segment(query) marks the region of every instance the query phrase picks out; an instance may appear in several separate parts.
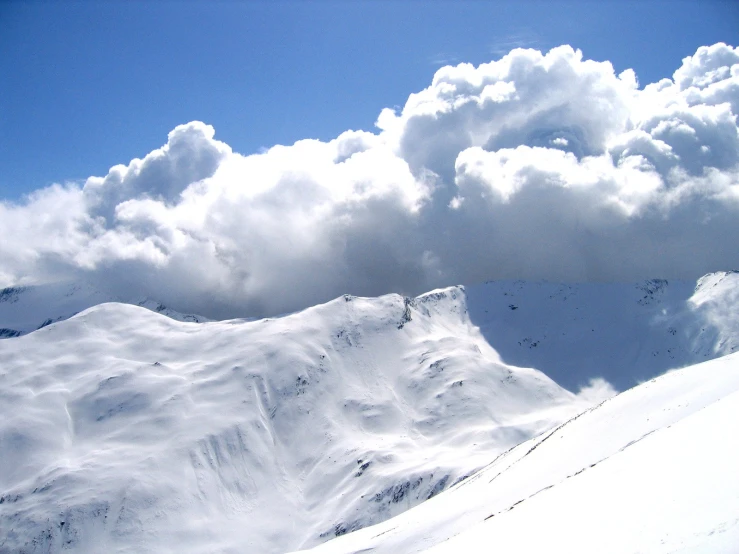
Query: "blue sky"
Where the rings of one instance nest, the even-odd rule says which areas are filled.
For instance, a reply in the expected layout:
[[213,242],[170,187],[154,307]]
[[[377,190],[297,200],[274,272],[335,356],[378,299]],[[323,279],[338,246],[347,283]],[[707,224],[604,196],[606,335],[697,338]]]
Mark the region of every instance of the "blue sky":
[[672,74],[684,56],[694,53],[697,47],[718,42],[739,43],[739,10],[733,2],[702,1],[698,2],[599,2],[582,0],[575,2],[330,2],[83,2],[79,3],[7,2],[0,4],[0,196],[15,201],[23,194],[51,183],[105,174],[110,166],[141,156],[166,142],[166,134],[178,124],[199,119],[216,127],[216,137],[243,154],[305,138],[331,139],[347,129],[371,129],[382,107],[403,106],[409,94],[427,87],[436,69],[446,63],[491,61],[517,45],[545,50],[565,42],[581,49],[587,58],[612,61],[617,71],[634,67],[641,85]]

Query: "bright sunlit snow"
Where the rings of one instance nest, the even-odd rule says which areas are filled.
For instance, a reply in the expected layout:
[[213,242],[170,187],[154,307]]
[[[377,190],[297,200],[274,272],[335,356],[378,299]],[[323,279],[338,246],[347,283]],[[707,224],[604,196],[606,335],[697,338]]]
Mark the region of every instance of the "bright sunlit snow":
[[[687,300],[679,283],[671,300],[668,285],[590,286],[500,283],[437,290],[413,299],[392,295],[373,299],[344,296],[326,304],[280,318],[197,323],[173,319],[132,304],[104,303],[29,334],[0,341],[0,394],[3,398],[0,434],[0,524],[6,530],[3,551],[54,552],[67,548],[83,552],[282,552],[310,547],[378,523],[391,530],[379,544],[388,552],[415,552],[458,534],[487,517],[613,454],[650,431],[659,430],[732,391],[736,380],[734,357],[721,358],[723,364],[691,367],[684,387],[675,373],[618,397],[562,428],[567,440],[541,435],[614,394],[606,381],[595,382],[575,396],[537,370],[509,365],[493,350],[468,315],[487,312],[485,330],[492,344],[513,315],[545,304],[543,296],[557,290],[583,318],[567,323],[572,313],[560,307],[560,328],[576,334],[585,320],[623,338],[600,343],[600,356],[629,362],[621,349],[636,328],[645,330],[637,343],[658,349],[665,324],[652,321],[661,306],[672,309],[685,337],[676,351],[681,361],[720,356],[736,338],[737,273],[719,273],[704,277]],[[50,288],[6,293],[4,312],[12,322],[13,305],[57,314]],[[538,360],[548,367],[564,368],[570,349],[542,346]],[[507,471],[491,493],[480,484],[504,466],[526,467],[535,461],[547,470]],[[516,332],[541,333],[557,321],[529,316]],[[338,552],[370,537],[368,529],[325,547]],[[58,302],[90,299],[77,288]],[[462,480],[445,501],[426,502]],[[516,462],[534,445],[546,441],[523,465]],[[572,356],[581,372],[590,355],[586,347],[580,358]],[[474,473],[511,447],[491,468]],[[501,332],[505,348],[519,346]],[[618,471],[631,476],[638,461]],[[591,493],[601,482],[571,496]],[[716,523],[708,513],[702,527]],[[707,368],[724,368],[714,376]],[[675,471],[691,471],[683,463]]]
[[130,304],[101,304],[67,320],[0,343],[2,414],[0,436],[2,507],[0,523],[7,530],[4,549],[56,550],[68,544],[81,551],[117,550],[191,552],[233,551],[278,552],[308,546],[391,517],[432,496],[483,466],[491,457],[571,417],[589,405],[536,370],[506,366],[468,320],[463,289],[439,290],[412,300],[394,295],[369,300],[347,296],[293,315],[268,320],[182,323]]

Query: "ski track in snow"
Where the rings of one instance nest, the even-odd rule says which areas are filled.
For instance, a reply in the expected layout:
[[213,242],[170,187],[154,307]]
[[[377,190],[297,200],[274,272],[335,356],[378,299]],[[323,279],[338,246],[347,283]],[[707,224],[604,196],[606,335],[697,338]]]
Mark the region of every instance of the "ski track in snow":
[[512,448],[465,482],[393,519],[310,550],[311,554],[418,552],[441,554],[456,552],[643,552],[735,552],[739,539],[739,422],[739,354],[735,354],[672,372],[630,390],[576,416],[553,431]]

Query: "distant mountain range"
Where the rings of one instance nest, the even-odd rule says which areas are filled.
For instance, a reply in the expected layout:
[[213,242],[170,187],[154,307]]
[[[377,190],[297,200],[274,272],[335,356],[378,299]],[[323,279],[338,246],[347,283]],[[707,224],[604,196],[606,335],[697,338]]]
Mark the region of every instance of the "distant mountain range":
[[68,319],[80,312],[96,305],[109,302],[119,302],[137,305],[179,321],[203,322],[209,319],[196,315],[182,314],[146,297],[124,299],[102,292],[89,283],[71,283],[63,282],[32,286],[9,287],[0,290],[0,338],[11,338],[21,336],[54,323]]

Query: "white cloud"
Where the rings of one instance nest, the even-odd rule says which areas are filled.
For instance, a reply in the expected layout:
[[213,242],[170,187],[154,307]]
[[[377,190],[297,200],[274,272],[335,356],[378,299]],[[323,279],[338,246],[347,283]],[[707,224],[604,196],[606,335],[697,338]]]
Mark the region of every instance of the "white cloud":
[[601,378],[594,378],[589,381],[588,385],[581,387],[577,395],[582,401],[592,405],[597,405],[614,396],[618,393],[611,384]]
[[673,79],[675,83],[682,91],[695,86],[700,89],[704,89],[726,81],[732,76],[732,72],[736,76],[736,66],[739,62],[739,51],[721,43],[708,47],[700,47],[694,55],[684,58],[682,66],[674,73]]
[[193,183],[212,176],[219,166],[232,152],[229,146],[214,139],[215,129],[198,121],[177,127],[169,133],[167,144],[145,156],[144,159],[134,159],[127,165],[115,165],[104,178],[90,177],[84,185],[84,193],[91,214],[100,214],[111,223],[116,206],[129,199],[147,196],[169,203],[177,200],[181,192]]
[[180,308],[215,316],[272,314],[301,307],[348,292],[371,295],[392,291],[418,293],[440,285],[500,278],[571,280],[695,277],[709,271],[739,266],[735,237],[739,235],[739,50],[721,44],[699,49],[669,78],[640,89],[632,70],[616,75],[611,65],[583,59],[581,53],[565,45],[546,53],[517,49],[497,61],[477,67],[467,64],[438,69],[429,88],[411,95],[402,110],[383,109],[378,119],[379,132],[348,131],[328,143],[309,139],[244,157],[215,139],[213,128],[198,121],[176,127],[165,146],[127,164],[113,167],[105,177],[90,177],[82,187],[56,186],[37,191],[20,204],[0,203],[0,285],[82,276],[123,295],[134,289]]

